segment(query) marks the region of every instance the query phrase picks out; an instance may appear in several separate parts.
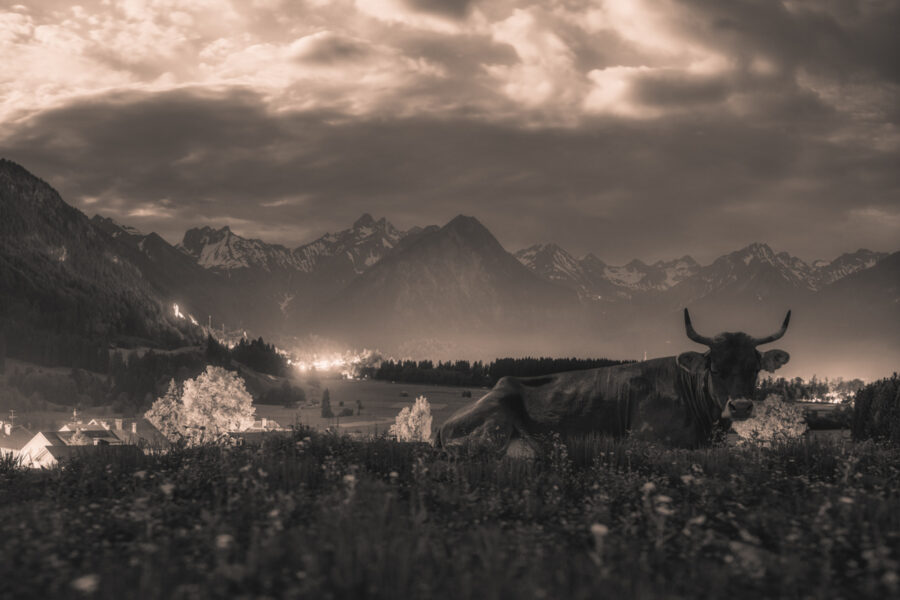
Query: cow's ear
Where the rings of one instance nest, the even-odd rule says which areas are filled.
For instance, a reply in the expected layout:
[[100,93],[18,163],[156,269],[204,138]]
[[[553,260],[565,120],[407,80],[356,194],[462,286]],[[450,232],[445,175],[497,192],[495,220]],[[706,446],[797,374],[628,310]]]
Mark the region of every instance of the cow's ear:
[[788,362],[790,358],[789,354],[782,350],[775,349],[766,351],[761,358],[761,368],[766,371],[773,372]]
[[707,359],[706,355],[693,351],[689,351],[679,354],[676,359],[676,362],[680,368],[690,373],[698,373],[706,368],[707,364]]

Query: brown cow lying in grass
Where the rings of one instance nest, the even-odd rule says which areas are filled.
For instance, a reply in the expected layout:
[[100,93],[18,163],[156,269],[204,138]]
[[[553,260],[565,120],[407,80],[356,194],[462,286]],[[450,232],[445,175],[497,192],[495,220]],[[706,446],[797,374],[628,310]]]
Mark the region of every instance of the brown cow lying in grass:
[[788,362],[790,356],[782,350],[757,351],[756,347],[777,340],[786,332],[791,314],[789,310],[778,332],[758,339],[742,332],[726,332],[710,338],[696,333],[686,308],[684,315],[687,337],[710,348],[704,353],[692,352],[636,363],[533,377],[502,377],[491,391],[474,403],[457,411],[439,429],[435,444],[447,448],[467,443],[489,446],[512,455],[533,455],[539,448],[533,436],[553,432],[572,434],[596,432],[620,436],[627,434],[676,446],[695,447],[710,443],[717,426],[727,430],[731,421],[751,417],[757,377],[760,370],[774,371]]

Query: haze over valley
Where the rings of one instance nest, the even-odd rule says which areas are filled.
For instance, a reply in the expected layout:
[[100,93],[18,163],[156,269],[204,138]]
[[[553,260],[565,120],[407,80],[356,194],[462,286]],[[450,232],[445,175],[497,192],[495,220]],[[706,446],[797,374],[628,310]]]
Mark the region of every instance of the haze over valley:
[[[900,254],[861,249],[825,260],[806,261],[758,241],[703,264],[686,255],[649,264],[636,260],[616,266],[591,253],[578,258],[552,240],[509,252],[475,216],[458,216],[445,223],[398,229],[387,219],[364,214],[346,228],[294,247],[243,237],[227,226],[205,225],[188,229],[174,247],[154,232],[143,232],[98,214],[91,219],[67,204],[50,186],[14,162],[0,162],[4,219],[5,301],[17,317],[14,328],[53,328],[91,341],[139,338],[161,345],[193,344],[204,336],[203,327],[272,340],[286,351],[359,350],[367,347],[398,358],[488,360],[500,356],[570,356],[636,359],[674,354],[692,345],[684,336],[679,311],[690,307],[698,327],[711,334],[735,329],[761,334],[778,324],[786,310],[793,309],[794,321],[782,344],[793,356],[786,374],[872,378],[888,372],[900,361],[900,338],[894,325],[900,323]],[[50,312],[35,310],[35,302],[56,303],[60,308]],[[15,337],[9,338],[9,353],[16,355]]]

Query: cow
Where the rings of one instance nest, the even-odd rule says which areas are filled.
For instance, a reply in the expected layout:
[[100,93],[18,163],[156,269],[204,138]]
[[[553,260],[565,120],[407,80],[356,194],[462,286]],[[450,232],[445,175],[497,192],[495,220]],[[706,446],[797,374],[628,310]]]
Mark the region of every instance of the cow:
[[684,309],[686,337],[709,348],[705,353],[686,351],[680,355],[612,366],[531,377],[504,377],[483,397],[453,414],[438,430],[435,444],[449,449],[467,442],[490,447],[503,454],[532,456],[540,450],[534,436],[555,432],[570,434],[602,433],[617,436],[628,435],[679,447],[698,447],[711,443],[717,428],[728,429],[731,422],[749,418],[753,411],[753,398],[759,370],[774,371],[788,362],[789,354],[782,350],[757,351],[757,347],[780,339],[787,330],[792,313],[788,311],[779,332],[758,339],[742,332],[725,332],[713,337],[702,336],[695,331],[688,310]]

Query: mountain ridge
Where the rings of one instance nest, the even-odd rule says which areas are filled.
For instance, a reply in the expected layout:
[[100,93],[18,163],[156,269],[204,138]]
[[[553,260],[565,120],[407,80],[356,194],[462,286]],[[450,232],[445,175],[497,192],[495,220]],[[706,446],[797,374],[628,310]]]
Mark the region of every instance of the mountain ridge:
[[[778,318],[788,308],[795,309],[795,336],[817,342],[807,350],[831,346],[837,354],[842,344],[837,335],[856,339],[857,354],[865,354],[865,341],[875,341],[883,357],[900,355],[889,324],[898,322],[897,255],[861,249],[824,261],[807,262],[757,241],[702,265],[689,256],[648,263],[635,259],[623,265],[609,265],[591,253],[578,259],[557,244],[536,244],[511,255],[475,217],[459,215],[442,226],[431,225],[400,231],[385,219],[364,213],[348,228],[292,248],[241,237],[227,226],[190,228],[178,245],[99,215],[91,219],[67,203],[49,185],[14,163],[0,162],[0,277],[7,309],[0,317],[4,328],[23,326],[74,332],[95,342],[117,335],[158,338],[168,343],[187,338],[172,316],[172,303],[194,319],[289,342],[299,336],[339,337],[352,346],[408,349],[412,355],[448,342],[457,356],[495,356],[515,352],[623,356],[670,351],[666,345],[683,338],[677,313],[687,305],[712,326],[751,328]],[[817,333],[815,323],[838,325]],[[6,333],[16,338],[21,328]]]

